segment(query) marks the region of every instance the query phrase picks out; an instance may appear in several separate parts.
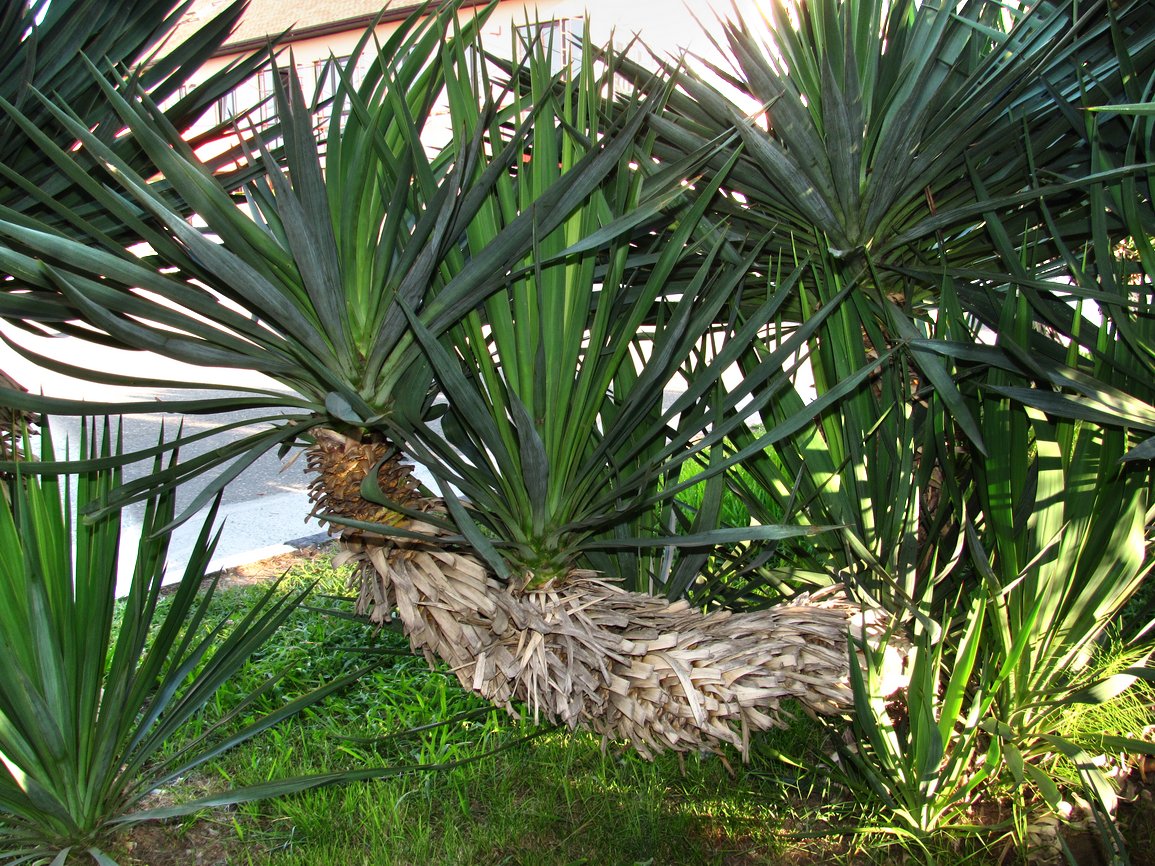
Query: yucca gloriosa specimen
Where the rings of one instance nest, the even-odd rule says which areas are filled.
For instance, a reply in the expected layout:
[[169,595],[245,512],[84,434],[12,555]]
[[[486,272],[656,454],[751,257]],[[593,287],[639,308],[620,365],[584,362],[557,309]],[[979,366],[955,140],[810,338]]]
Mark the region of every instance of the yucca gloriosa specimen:
[[[540,48],[527,61],[533,92],[493,91],[466,51],[475,22],[444,41],[456,20],[452,8],[425,19],[416,14],[379,48],[366,82],[357,89],[342,70],[334,114],[323,170],[307,107],[292,76],[276,96],[284,142],[284,166],[259,154],[269,174],[247,187],[250,215],[237,211],[227,192],[162,125],[148,99],[105,85],[106,97],[181,198],[191,202],[220,242],[189,226],[152,187],[60,110],[46,104],[102,164],[108,184],[93,193],[100,206],[124,218],[143,208],[160,227],[145,235],[156,256],[140,263],[108,243],[84,248],[45,227],[0,221],[6,265],[119,344],[195,362],[259,369],[294,389],[294,399],[272,394],[172,407],[208,411],[242,404],[299,410],[224,453],[170,469],[121,492],[120,501],[240,455],[206,496],[267,448],[312,437],[311,464],[323,474],[316,496],[326,519],[344,525],[379,574],[368,586],[386,612],[396,604],[416,646],[446,654],[465,648],[468,664],[454,664],[461,680],[499,701],[526,697],[550,717],[630,737],[642,749],[713,747],[719,740],[743,746],[747,731],[775,723],[763,710],[795,692],[821,710],[837,709],[848,701],[845,633],[855,609],[835,597],[738,620],[573,577],[614,549],[703,547],[737,538],[768,538],[810,531],[767,526],[709,535],[708,512],[696,520],[672,505],[680,460],[717,442],[747,413],[738,395],[716,409],[708,402],[737,349],[711,349],[710,340],[749,340],[758,326],[725,324],[748,261],[710,270],[731,255],[724,239],[698,230],[706,197],[680,204],[678,229],[664,212],[711,148],[661,170],[639,169],[638,134],[649,108],[638,104],[620,121],[605,120],[600,80],[588,64],[558,101]],[[441,483],[446,509],[419,496],[390,440],[431,466]],[[636,585],[654,581],[671,596],[682,594],[695,575],[684,564],[675,569],[613,568]],[[449,107],[452,143],[430,158],[418,136],[443,92]],[[593,663],[569,671],[574,615],[584,617]],[[669,411],[661,407],[663,388],[679,373],[693,384]],[[510,639],[529,650],[497,668],[486,650]],[[416,569],[426,584],[416,596],[390,595]],[[793,619],[777,643],[762,640],[761,629]],[[544,420],[554,400],[567,399],[575,414]],[[788,286],[763,302],[769,316],[791,294]],[[549,594],[584,581],[593,595]],[[669,273],[688,262],[693,275],[674,284]],[[434,402],[434,378],[450,403],[445,411]],[[427,422],[441,411],[445,443]],[[56,148],[52,159],[74,171],[68,154]],[[710,188],[721,175],[691,181]]]
[[[1123,751],[1150,754],[1155,747],[1135,737],[1136,731],[1067,730],[1072,705],[1109,702],[1141,676],[1152,680],[1150,624],[1130,626],[1118,616],[1152,574],[1152,494],[1155,484],[1149,452],[1155,414],[1152,410],[1151,260],[1148,239],[1153,218],[1151,200],[1133,175],[1123,171],[1114,179],[1094,179],[1086,189],[1091,206],[1081,222],[1055,219],[1044,203],[1059,261],[1032,265],[1009,244],[1008,223],[990,215],[1002,277],[986,272],[979,287],[998,316],[997,348],[978,346],[978,316],[955,332],[972,331],[969,343],[957,338],[934,348],[956,358],[961,373],[975,381],[968,395],[988,439],[1003,446],[983,459],[976,458],[966,483],[967,539],[978,585],[968,589],[986,608],[983,639],[991,659],[976,688],[988,702],[987,722],[997,769],[1016,784],[1015,816],[1020,833],[1030,813],[1029,791],[1057,809],[1073,786],[1055,767],[1063,759],[1076,767],[1083,794],[1100,820],[1104,847],[1114,862],[1124,861],[1123,843],[1109,820],[1117,801],[1109,756]],[[1111,127],[1135,127],[1127,114],[1097,118],[1094,113],[1087,127],[1092,168],[1105,161]],[[1126,149],[1110,156],[1124,167],[1137,164],[1150,149],[1149,139],[1133,134]],[[1102,656],[1109,641],[1124,665],[1103,669]],[[1042,277],[1059,268],[1066,278],[1057,285]],[[1049,327],[1040,328],[1036,319],[1044,310]],[[1053,291],[1054,297],[1041,302],[1040,289]],[[963,323],[957,309],[945,314]],[[1119,244],[1120,228],[1131,244]]]
[[[736,129],[747,147],[728,183],[750,206],[731,201],[721,204],[736,221],[781,222],[805,249],[826,246],[840,259],[855,260],[870,252],[877,263],[934,262],[943,251],[988,259],[989,241],[967,230],[980,222],[984,208],[1014,208],[1028,216],[1040,190],[1025,194],[1024,179],[1054,183],[1053,194],[1097,168],[1087,159],[1091,145],[1067,110],[1085,97],[1099,105],[1141,87],[1152,61],[1152,26],[1143,3],[1043,3],[1009,6],[976,0],[953,7],[902,0],[822,0],[812,3],[773,0],[761,20],[738,18],[725,23],[726,43],[718,47],[731,58],[732,70],[712,69],[732,90],[720,90],[702,70],[667,70],[680,89],[668,98],[668,111],[654,124],[661,132],[660,152],[686,152],[725,130]],[[1102,143],[1109,151],[1126,146],[1128,131],[1112,123]],[[723,94],[738,90],[757,106],[752,115]],[[984,192],[978,195],[971,178],[974,170],[983,178]],[[1078,200],[1080,187],[1075,185],[1067,203]],[[1036,252],[1054,251],[1043,242]],[[650,73],[634,69],[643,81]]]
[[[652,124],[659,138],[654,151],[669,158],[691,151],[725,131],[736,130],[745,146],[715,209],[748,235],[779,227],[767,254],[824,249],[844,281],[853,280],[884,344],[871,347],[880,353],[928,331],[917,324],[936,303],[944,260],[957,275],[993,264],[995,247],[984,217],[994,211],[1013,221],[1012,247],[1042,264],[1061,258],[1056,231],[1070,244],[1088,205],[1087,190],[1093,178],[1135,176],[1137,164],[1116,155],[1135,152],[1136,138],[1114,113],[1104,115],[1097,144],[1092,144],[1079,114],[1088,106],[1137,101],[1155,63],[1155,28],[1145,3],[1036,3],[1016,7],[977,0],[955,6],[902,0],[822,0],[767,3],[765,17],[727,22],[724,49],[731,58],[731,69],[666,69],[677,88],[666,99],[667,110]],[[915,351],[911,361],[980,450],[985,446],[943,363],[931,354]],[[959,278],[956,288],[964,308],[997,325],[997,314]],[[1041,320],[1056,315],[1060,301],[1041,289],[1031,298]],[[735,104],[729,95],[737,89],[757,108]],[[642,83],[650,73],[639,66],[631,73]],[[720,75],[727,87],[712,83],[711,74]],[[1119,231],[1117,214],[1104,217]]]
[[[767,324],[767,346],[754,348],[747,370],[818,309],[840,304],[807,347],[818,402],[832,398],[813,427],[791,429],[790,418],[806,401],[797,387],[773,404],[762,426],[732,437],[747,473],[733,481],[754,514],[762,500],[748,485],[762,484],[782,511],[843,525],[842,545],[810,542],[788,569],[754,556],[731,562],[728,575],[749,571],[784,592],[854,573],[854,586],[912,618],[911,685],[902,702],[891,703],[873,662],[855,682],[857,753],[846,755],[904,835],[970,821],[969,808],[999,780],[1013,780],[1021,816],[1035,791],[1056,806],[1060,796],[1048,768],[1060,753],[1089,765],[1087,747],[1056,735],[1067,704],[1108,698],[1128,677],[1097,683],[1090,660],[1117,610],[1150,573],[1149,532],[1150,455],[1151,409],[1149,123],[1126,107],[1150,98],[1153,63],[1152,21],[1145,4],[1042,4],[1011,12],[996,4],[830,3],[777,4],[763,43],[754,22],[734,24],[728,35],[736,66],[728,81],[765,105],[765,120],[749,121],[703,80],[688,74],[659,127],[658,151],[674,155],[737,123],[749,148],[726,181],[739,195],[719,202],[736,223],[790,225],[783,240],[812,255],[800,308]],[[1088,798],[1110,800],[1102,772],[1086,766]],[[1121,261],[1116,244],[1130,236],[1138,261]]]
[[[909,610],[932,589],[926,582],[958,557],[922,556],[920,532],[957,545],[960,528],[942,482],[958,468],[951,452],[958,447],[983,456],[989,444],[955,381],[956,359],[945,345],[952,318],[940,311],[951,304],[997,331],[1008,275],[1023,293],[1036,320],[1095,353],[1097,329],[1070,302],[1089,297],[1087,286],[1056,283],[1092,245],[1110,245],[1137,226],[1150,235],[1149,190],[1143,187],[1143,121],[1112,110],[1112,103],[1136,104],[1147,96],[1155,61],[1155,27],[1144,3],[1037,3],[1018,8],[983,2],[948,5],[892,0],[783,1],[766,4],[765,17],[727,22],[725,45],[733,67],[665,70],[675,88],[665,96],[665,110],[654,119],[655,153],[671,160],[732,129],[745,147],[728,174],[714,211],[748,235],[770,226],[784,227],[765,244],[770,274],[775,253],[792,261],[809,254],[818,266],[806,269],[797,303],[767,326],[770,348],[835,298],[842,308],[807,347],[820,398],[846,395],[813,430],[797,430],[774,445],[775,432],[756,428],[739,443],[753,473],[777,492],[779,508],[818,505],[822,521],[847,525],[846,547],[825,565],[835,571],[855,565],[884,578],[869,588],[889,595],[896,609]],[[1144,354],[1143,326],[1130,323],[1143,307],[1130,299],[1118,304],[1121,337]],[[780,423],[806,401],[790,394],[773,408]],[[880,362],[869,383],[852,382],[873,359]],[[640,87],[649,79],[646,69],[626,66]],[[755,111],[730,100],[734,89],[749,97]],[[759,440],[779,452],[757,457]],[[804,580],[820,580],[814,561]],[[936,516],[920,529],[919,512]],[[806,448],[825,452],[805,461]],[[1147,393],[1135,378],[1128,386]]]
[[[237,458],[195,507],[264,451],[297,441],[314,427],[325,426],[356,438],[385,415],[420,416],[431,394],[414,350],[406,353],[405,321],[398,299],[420,310],[460,269],[457,240],[486,191],[464,187],[462,178],[482,154],[479,142],[465,141],[461,152],[440,160],[426,153],[418,137],[447,85],[470,88],[462,40],[443,42],[449,15],[445,12],[425,20],[416,14],[375,50],[376,59],[358,93],[345,77],[333,112],[349,108],[341,136],[335,123],[324,173],[311,110],[293,72],[275,94],[283,139],[283,165],[254,138],[248,140],[250,159],[265,173],[246,187],[247,209],[238,208],[231,194],[128,80],[122,92],[105,82],[103,95],[138,139],[181,201],[191,202],[208,231],[191,228],[163,190],[151,185],[50,100],[43,107],[77,136],[111,182],[90,193],[108,215],[127,221],[143,210],[151,220],[139,228],[154,252],[146,261],[130,257],[112,238],[84,247],[45,226],[6,222],[5,264],[13,274],[44,291],[44,304],[91,323],[116,345],[159,352],[186,362],[258,370],[288,386],[296,396],[270,393],[198,404],[176,403],[173,408],[209,412],[242,405],[278,409],[264,418],[275,426],[205,458],[122,491],[122,502],[158,481],[163,484]],[[464,276],[444,299],[450,305],[503,266],[499,253]],[[3,312],[16,322],[37,316],[24,295],[8,294]],[[70,153],[45,143],[46,154],[66,172],[84,172]],[[160,305],[139,294],[143,289],[165,300]]]
[[[839,526],[839,530],[785,549],[777,557],[757,551],[734,551],[716,564],[732,586],[740,575],[743,582],[765,587],[765,593],[788,596],[805,588],[843,581],[891,611],[926,610],[936,583],[950,574],[961,553],[960,531],[951,491],[962,465],[955,460],[958,436],[946,407],[933,390],[922,387],[921,375],[908,356],[890,345],[883,331],[902,314],[895,309],[887,322],[876,322],[866,295],[876,289],[869,272],[846,276],[828,254],[817,253],[804,266],[803,321],[809,324],[821,310],[825,321],[813,330],[792,362],[791,382],[777,389],[762,415],[762,426],[735,431],[727,444],[743,469],[728,480],[754,519],[765,520],[769,510],[801,521]],[[738,362],[746,374],[757,369],[782,341],[800,331],[787,314],[767,324],[768,342],[756,345]],[[944,339],[951,333],[944,315],[924,339]],[[799,425],[798,417],[813,416],[813,423]]]
[[[963,528],[966,553],[953,578],[937,586],[915,627],[908,695],[900,705],[886,700],[874,662],[855,680],[857,749],[844,752],[860,783],[885,805],[891,829],[921,840],[946,827],[984,833],[991,828],[973,824],[975,803],[1002,800],[1004,826],[1012,828],[1020,845],[1028,846],[1027,826],[1042,804],[1070,813],[1073,789],[1092,806],[1110,862],[1126,862],[1121,839],[1110,823],[1117,800],[1113,755],[1155,752],[1138,730],[1071,730],[1068,721],[1076,705],[1108,703],[1142,677],[1152,680],[1150,626],[1127,633],[1119,627],[1118,615],[1152,573],[1150,547],[1152,475],[1149,465],[1125,458],[1141,434],[1110,425],[1110,414],[1096,409],[1094,400],[1107,392],[1135,402],[1104,384],[1092,389],[1080,421],[1065,420],[1019,402],[1026,376],[1038,376],[1038,396],[1022,400],[1062,408],[1062,401],[1047,386],[1048,378],[1078,377],[1079,350],[1074,342],[1066,346],[1068,369],[1053,367],[1042,353],[1016,367],[989,347],[975,349],[971,361],[983,358],[991,365],[969,399],[988,440],[1001,445],[986,458],[972,457],[968,471],[948,480]],[[1012,289],[1006,299],[999,343],[1010,350],[1037,342],[1027,300]],[[1107,382],[1134,366],[1126,345],[1109,322],[1103,325],[1093,377]],[[1058,765],[1064,760],[1077,769],[1074,785]],[[1104,667],[1108,643],[1116,662]]]
[[[656,168],[647,141],[620,155],[617,172],[577,206],[553,232],[539,232],[519,269],[440,341],[418,321],[412,323],[447,400],[439,432],[426,425],[395,431],[399,442],[434,473],[454,519],[495,577],[478,570],[459,590],[440,582],[428,555],[399,563],[383,582],[380,607],[398,607],[416,642],[450,661],[464,681],[496,701],[527,700],[536,713],[631,741],[641,750],[713,748],[719,741],[745,747],[749,732],[774,724],[778,700],[793,695],[817,711],[835,711],[845,700],[846,631],[855,609],[837,597],[749,614],[704,613],[678,600],[693,586],[702,552],[720,544],[782,538],[818,530],[772,524],[717,531],[708,508],[693,514],[678,502],[683,464],[716,448],[761,403],[744,400],[755,383],[775,379],[773,362],[733,394],[721,395],[721,377],[760,328],[733,325],[734,301],[743,294],[752,257],[741,260],[701,220],[720,175],[698,177],[688,204],[669,214],[646,213],[647,189],[684,177],[691,164]],[[604,66],[585,61],[570,77],[551,77],[543,47],[537,46],[512,107],[519,116],[536,115],[526,160],[515,176],[503,177],[491,206],[470,228],[468,244],[483,251],[525,204],[567,181],[567,176],[593,149],[607,121],[600,93],[613,92],[614,56],[603,52]],[[725,462],[707,460],[708,468],[695,478],[717,495]],[[790,284],[762,299],[761,312],[768,318],[793,295]],[[821,314],[781,351],[785,357],[823,320]],[[500,584],[508,587],[482,608],[474,603]],[[614,236],[614,227],[631,222],[643,229]],[[642,591],[629,593],[604,581],[605,576]]]

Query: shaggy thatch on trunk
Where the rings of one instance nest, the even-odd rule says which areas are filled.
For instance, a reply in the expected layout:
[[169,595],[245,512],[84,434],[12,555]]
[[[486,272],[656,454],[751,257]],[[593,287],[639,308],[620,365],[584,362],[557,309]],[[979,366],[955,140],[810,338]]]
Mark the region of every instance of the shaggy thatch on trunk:
[[[23,459],[22,438],[25,432],[35,432],[36,417],[33,413],[3,405],[0,409],[0,460]],[[5,390],[27,393],[27,389],[14,380],[5,371],[0,370],[0,394]]]
[[[850,710],[848,635],[876,642],[885,628],[876,616],[866,616],[836,588],[760,611],[704,613],[686,603],[623,590],[589,572],[575,573],[561,587],[518,591],[495,580],[475,556],[443,550],[431,544],[347,535],[345,559],[361,563],[359,609],[380,623],[397,614],[414,649],[449,665],[463,686],[515,714],[520,701],[539,719],[592,730],[612,740],[627,740],[646,757],[662,751],[714,750],[727,743],[746,753],[751,732],[781,725],[780,702],[794,698],[813,713],[836,714]],[[408,528],[435,533],[432,526],[415,525]]]
[[[626,740],[647,757],[662,751],[718,750],[725,743],[747,753],[750,732],[782,725],[781,702],[793,699],[813,713],[840,714],[852,708],[849,674],[851,636],[877,645],[887,629],[884,618],[862,611],[836,587],[764,610],[747,612],[701,611],[687,603],[624,590],[590,572],[574,572],[560,585],[526,590],[500,583],[477,556],[438,545],[439,528],[419,521],[406,521],[404,529],[425,535],[430,540],[396,539],[336,527],[346,549],[338,560],[358,563],[359,611],[380,624],[398,616],[414,650],[450,666],[462,685],[515,715],[523,703],[539,720],[592,730],[611,740]],[[361,479],[376,465],[379,481],[400,480],[397,490],[412,503],[416,488],[408,474],[382,459],[386,446],[326,433],[310,455],[310,467],[323,474],[312,490],[321,520],[340,502],[349,518],[370,520],[380,507],[358,500]],[[888,669],[899,673],[902,658],[891,648]]]

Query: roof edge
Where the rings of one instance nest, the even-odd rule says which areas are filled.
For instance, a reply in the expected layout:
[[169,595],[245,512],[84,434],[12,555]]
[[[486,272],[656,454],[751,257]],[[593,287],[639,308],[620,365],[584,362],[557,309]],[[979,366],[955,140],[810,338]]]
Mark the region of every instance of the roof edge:
[[[290,28],[276,38],[276,45],[286,45],[307,39],[322,37],[353,30],[362,30],[376,23],[381,24],[405,20],[416,11],[427,5],[431,7],[431,11],[450,5],[451,0],[439,0],[434,3],[416,2],[397,7],[390,7],[381,12],[361,15],[336,21],[299,28]],[[244,53],[262,48],[275,38],[273,33],[263,37],[246,39],[241,41],[225,43],[213,53],[213,58]],[[488,5],[492,0],[458,0],[461,9],[465,9]]]

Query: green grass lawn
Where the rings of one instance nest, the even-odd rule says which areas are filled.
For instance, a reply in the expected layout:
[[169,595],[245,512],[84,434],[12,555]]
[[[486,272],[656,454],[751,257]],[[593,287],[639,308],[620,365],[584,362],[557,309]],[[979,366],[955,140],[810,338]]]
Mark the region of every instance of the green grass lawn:
[[[886,847],[893,838],[849,831],[868,815],[820,771],[824,755],[834,752],[822,727],[802,716],[787,730],[758,739],[748,765],[736,756],[664,756],[652,763],[588,734],[533,726],[531,718],[518,722],[461,689],[452,675],[410,655],[403,635],[388,630],[377,633],[350,618],[301,609],[239,677],[222,689],[203,724],[224,715],[246,694],[281,670],[288,671],[264,705],[268,709],[374,659],[382,664],[349,689],[214,761],[204,772],[156,795],[159,802],[188,799],[231,785],[246,785],[292,776],[374,766],[423,767],[391,778],[317,789],[303,794],[204,813],[192,820],[135,829],[116,853],[122,864],[380,864],[779,864],[894,862],[906,852]],[[347,578],[321,558],[294,566],[287,584],[320,578],[319,594],[340,594]],[[946,838],[937,862],[994,862],[1006,847],[980,850]],[[253,601],[259,587],[222,590],[217,612],[234,617]],[[200,732],[194,725],[170,746],[176,749]],[[318,606],[347,607],[344,603],[314,595]]]

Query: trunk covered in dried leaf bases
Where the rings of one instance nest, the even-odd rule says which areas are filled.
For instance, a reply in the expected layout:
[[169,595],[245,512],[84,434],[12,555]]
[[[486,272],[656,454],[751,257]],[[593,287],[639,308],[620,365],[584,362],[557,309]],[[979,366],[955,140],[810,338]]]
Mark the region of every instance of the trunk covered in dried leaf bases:
[[[418,507],[418,492],[409,471],[383,442],[362,442],[325,430],[310,454],[309,466],[320,474],[312,486],[316,514],[387,523],[430,536],[428,541],[391,538],[333,525],[345,548],[338,560],[358,563],[359,611],[380,624],[398,616],[414,650],[448,665],[464,687],[516,715],[521,704],[538,720],[591,730],[610,740],[625,740],[646,757],[664,751],[715,751],[728,743],[746,754],[751,733],[781,725],[781,702],[793,699],[813,713],[836,714],[851,710],[848,637],[876,643],[887,628],[881,617],[863,611],[835,588],[757,612],[702,611],[687,603],[623,590],[592,571],[574,571],[563,584],[523,590],[497,580],[479,557],[437,544],[438,527],[392,514],[360,497],[361,481],[376,465],[382,490],[408,505]],[[901,670],[901,660],[894,649],[893,671]]]

